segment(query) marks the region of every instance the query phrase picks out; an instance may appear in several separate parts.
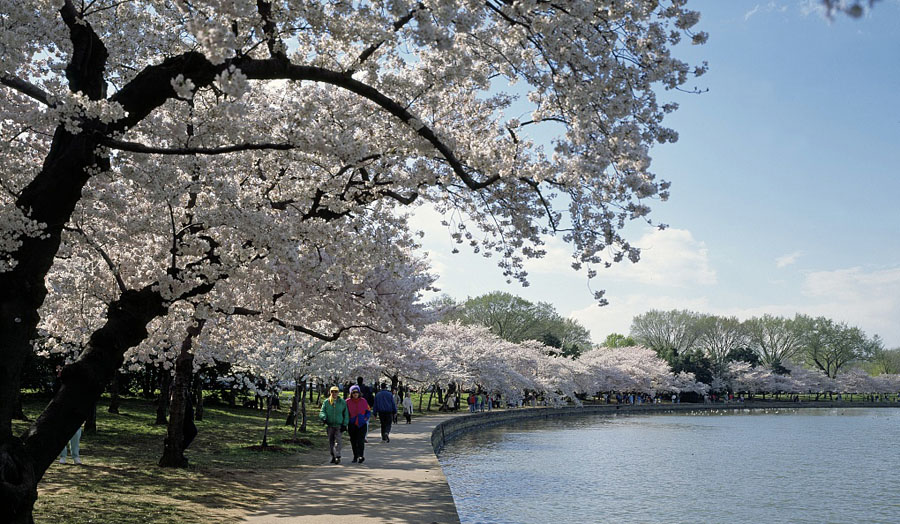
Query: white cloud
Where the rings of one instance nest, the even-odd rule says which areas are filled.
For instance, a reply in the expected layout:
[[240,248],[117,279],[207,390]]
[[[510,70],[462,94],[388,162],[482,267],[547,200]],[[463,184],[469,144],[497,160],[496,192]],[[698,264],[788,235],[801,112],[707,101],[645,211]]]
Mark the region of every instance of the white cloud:
[[752,16],[759,12],[759,11],[761,7],[758,3],[754,8],[749,11],[744,15],[744,19],[745,21],[749,20]]
[[710,264],[708,256],[708,250],[704,242],[695,239],[689,230],[671,228],[664,230],[652,230],[639,239],[634,245],[641,248],[641,260],[636,264],[625,262],[616,265],[600,274],[606,278],[613,278],[645,284],[672,287],[683,287],[695,285],[709,286],[717,283],[717,274]]
[[789,317],[799,313],[814,316],[823,316],[858,327],[871,336],[880,335],[888,348],[900,347],[900,267],[871,270],[857,268],[813,272],[806,275],[802,285],[803,293],[790,303],[767,303],[748,305],[715,305],[711,303],[712,298],[704,295],[683,297],[664,295],[636,294],[610,296],[610,306],[602,307],[592,305],[572,312],[570,316],[590,329],[595,342],[601,342],[611,332],[628,334],[633,317],[653,309],[663,310],[686,309],[702,313],[736,317],[742,320],[767,314]]
[[761,12],[766,13],[770,13],[774,12],[783,13],[788,10],[788,6],[780,4],[773,0],[764,5],[757,4],[749,11],[745,13],[744,20],[747,21],[755,15]]
[[794,264],[803,253],[802,251],[796,251],[777,258],[776,261],[776,267],[781,268]]
[[827,19],[828,14],[827,9],[821,0],[805,0],[800,7],[800,11],[803,16],[807,16],[815,14]]
[[610,297],[610,305],[601,307],[594,304],[582,309],[573,311],[569,316],[578,321],[591,331],[592,338],[596,343],[600,343],[612,332],[628,335],[633,317],[654,309],[665,311],[675,309],[686,309],[696,311],[706,311],[710,308],[706,297],[685,298],[656,295],[633,294],[631,295]]
[[748,307],[718,309],[709,313],[736,316],[741,319],[768,314],[791,317],[798,313],[814,316],[823,316],[858,327],[871,336],[877,334],[881,336],[888,347],[900,347],[900,267],[871,270],[855,267],[854,268],[813,272],[807,274],[802,284],[802,297],[798,296],[796,303],[766,304]]

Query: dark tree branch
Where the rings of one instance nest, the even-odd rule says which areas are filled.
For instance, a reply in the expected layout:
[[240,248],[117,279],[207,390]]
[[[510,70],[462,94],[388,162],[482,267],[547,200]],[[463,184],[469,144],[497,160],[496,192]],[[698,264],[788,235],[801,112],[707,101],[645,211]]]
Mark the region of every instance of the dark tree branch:
[[43,104],[49,107],[53,106],[50,101],[49,95],[37,86],[21,79],[9,76],[4,74],[0,74],[0,84],[4,85],[22,93]]
[[[352,67],[348,68],[345,74],[349,76],[355,73],[364,62],[384,44],[384,40],[371,45],[363,51],[361,53]],[[394,32],[398,31],[410,21],[415,15],[417,11],[425,9],[425,5],[419,2],[414,9],[410,10],[405,16],[397,20],[393,25]]]
[[[353,329],[368,329],[375,332],[384,334],[388,331],[379,330],[369,325],[353,325],[340,327],[335,331],[330,334],[325,334],[305,327],[300,325],[289,323],[276,317],[272,317],[266,321],[272,323],[287,329],[299,332],[327,342],[335,341],[346,331]],[[262,314],[261,311],[240,307],[236,307],[229,311],[218,309],[219,312],[227,315],[258,316]]]
[[285,53],[285,46],[281,40],[277,37],[277,27],[272,17],[272,5],[270,1],[266,0],[257,0],[257,10],[263,22],[263,31],[270,54],[271,58],[287,61],[287,57]]
[[166,155],[214,155],[245,151],[270,150],[289,150],[295,148],[295,145],[282,143],[238,144],[216,147],[187,147],[175,148],[155,147],[133,142],[124,141],[110,138],[100,138],[99,143],[112,149],[136,153]]
[[65,70],[71,92],[82,92],[92,100],[99,100],[106,97],[106,81],[103,74],[105,69],[108,52],[102,41],[89,24],[82,17],[74,6],[71,0],[66,0],[59,11],[70,33],[70,38],[73,45],[73,53],[70,61]]

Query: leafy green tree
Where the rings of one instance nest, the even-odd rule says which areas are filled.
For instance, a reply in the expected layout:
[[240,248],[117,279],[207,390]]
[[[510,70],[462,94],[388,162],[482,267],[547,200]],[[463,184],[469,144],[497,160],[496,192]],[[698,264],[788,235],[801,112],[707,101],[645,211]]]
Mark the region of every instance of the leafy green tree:
[[549,346],[559,350],[556,354],[572,357],[578,355],[591,347],[590,331],[575,320],[562,317],[551,304],[543,302],[533,303],[523,298],[504,292],[497,291],[469,299],[446,316],[446,320],[458,320],[465,324],[479,324],[487,327],[497,336],[511,342],[518,343],[527,340],[538,340]]
[[751,345],[758,354],[760,363],[770,368],[779,363],[788,362],[801,351],[801,320],[773,316],[768,314],[761,317],[754,317],[744,323],[749,334]]
[[696,322],[699,333],[697,345],[703,349],[714,367],[721,370],[728,363],[730,353],[749,346],[750,338],[747,326],[735,317],[723,317],[712,315],[704,315]]
[[711,384],[713,379],[713,364],[706,354],[701,349],[692,349],[684,352],[675,357],[671,365],[674,373],[687,372],[693,373],[696,380],[707,384]]
[[652,310],[634,317],[631,326],[631,335],[638,343],[655,350],[660,357],[666,359],[672,366],[677,360],[679,355],[694,348],[701,333],[699,324],[702,317],[697,313],[686,310],[674,310],[666,311]]
[[749,346],[736,348],[730,351],[726,359],[726,362],[747,362],[754,366],[758,366],[760,362],[758,353]]
[[635,346],[638,343],[632,337],[617,333],[611,333],[606,338],[602,345],[609,348],[615,348]]
[[813,318],[799,315],[797,319],[803,354],[809,363],[822,371],[832,378],[847,364],[854,361],[871,359],[882,347],[882,343],[878,335],[870,340],[858,327],[851,327],[842,322],[839,323],[824,317]]
[[872,358],[870,371],[875,374],[900,374],[900,348],[888,349],[880,348],[875,350]]

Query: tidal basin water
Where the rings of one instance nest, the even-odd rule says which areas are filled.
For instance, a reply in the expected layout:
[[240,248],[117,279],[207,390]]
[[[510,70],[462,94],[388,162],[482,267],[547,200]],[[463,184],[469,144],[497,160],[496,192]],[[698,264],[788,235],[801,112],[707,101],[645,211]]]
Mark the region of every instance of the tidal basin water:
[[439,456],[463,524],[588,523],[900,523],[900,409],[771,409],[763,411],[718,411],[687,414],[647,414],[579,417],[534,421],[469,433],[451,442]]

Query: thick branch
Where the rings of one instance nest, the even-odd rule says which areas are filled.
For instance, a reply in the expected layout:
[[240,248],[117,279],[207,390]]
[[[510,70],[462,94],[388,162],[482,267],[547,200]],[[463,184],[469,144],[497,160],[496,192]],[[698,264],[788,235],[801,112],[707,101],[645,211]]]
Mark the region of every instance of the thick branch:
[[87,21],[83,19],[70,0],[66,0],[60,10],[60,14],[69,30],[73,48],[72,58],[66,68],[66,74],[71,92],[82,92],[92,100],[99,100],[106,97],[106,81],[103,75],[105,68],[108,53],[102,41]]
[[47,106],[52,106],[49,99],[49,95],[37,86],[24,80],[6,75],[0,75],[0,84],[4,85],[22,93]]
[[112,149],[136,153],[166,155],[214,155],[245,151],[270,150],[289,150],[295,148],[295,145],[282,143],[238,144],[216,147],[187,147],[175,148],[155,147],[133,142],[124,141],[110,138],[104,138],[99,141],[103,145]]
[[244,74],[253,79],[275,79],[308,80],[330,84],[345,89],[373,102],[396,117],[402,122],[413,127],[417,134],[432,144],[441,154],[459,178],[472,190],[479,190],[491,185],[500,179],[498,174],[479,182],[468,173],[450,148],[437,137],[433,130],[416,118],[402,105],[388,97],[375,88],[339,72],[311,66],[286,65],[282,62],[271,60],[247,60],[238,66]]
[[284,50],[285,46],[277,36],[277,28],[272,16],[272,5],[270,1],[266,0],[257,0],[257,10],[263,22],[263,31],[265,36],[268,49],[272,58],[283,60],[287,60]]
[[[327,342],[338,340],[342,333],[351,329],[367,329],[379,333],[386,333],[386,331],[379,330],[367,325],[353,325],[340,327],[335,331],[330,334],[324,334],[297,324],[292,324],[272,316],[268,321],[285,328],[302,333]],[[240,307],[235,307],[230,311],[218,310],[225,314],[248,316],[258,316],[262,314],[261,311]]]

